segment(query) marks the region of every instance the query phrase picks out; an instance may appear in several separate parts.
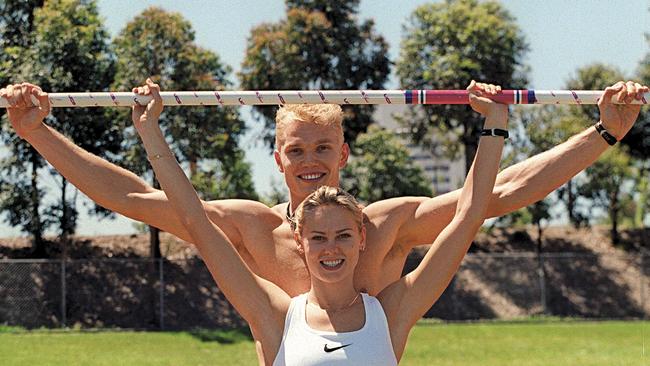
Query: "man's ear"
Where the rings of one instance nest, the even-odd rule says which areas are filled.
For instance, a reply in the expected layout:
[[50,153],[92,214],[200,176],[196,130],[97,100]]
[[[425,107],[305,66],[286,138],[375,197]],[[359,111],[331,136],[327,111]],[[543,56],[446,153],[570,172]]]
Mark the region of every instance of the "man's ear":
[[284,169],[282,163],[279,150],[274,150],[274,158],[280,172],[283,173],[284,173]]
[[304,254],[304,249],[300,235],[296,232],[294,230],[293,236],[294,234],[294,239],[296,243],[298,252],[301,254]]
[[350,149],[348,144],[347,143],[343,143],[341,151],[341,156],[339,164],[339,168],[344,168],[347,163],[350,153]]
[[366,248],[366,230],[365,225],[362,225],[360,234],[361,238],[360,245],[360,251],[364,251]]

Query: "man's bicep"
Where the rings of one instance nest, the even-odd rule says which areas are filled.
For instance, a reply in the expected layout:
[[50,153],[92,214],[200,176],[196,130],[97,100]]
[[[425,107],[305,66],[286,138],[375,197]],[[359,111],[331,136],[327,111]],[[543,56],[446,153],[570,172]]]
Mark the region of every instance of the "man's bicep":
[[[192,242],[191,236],[182,223],[173,209],[163,191],[151,191],[153,192],[133,194],[129,196],[131,201],[129,205],[132,209],[130,213],[125,215],[133,219],[155,227],[188,242]],[[220,201],[202,202],[205,211],[212,222],[227,236],[231,243],[237,245],[241,240],[238,228],[232,224],[236,221],[236,210],[229,208],[228,200]]]
[[410,248],[419,245],[432,243],[438,235],[453,219],[456,208],[458,196],[458,192],[454,191],[439,196],[422,200],[415,210],[412,217],[403,223],[399,235],[400,241]]

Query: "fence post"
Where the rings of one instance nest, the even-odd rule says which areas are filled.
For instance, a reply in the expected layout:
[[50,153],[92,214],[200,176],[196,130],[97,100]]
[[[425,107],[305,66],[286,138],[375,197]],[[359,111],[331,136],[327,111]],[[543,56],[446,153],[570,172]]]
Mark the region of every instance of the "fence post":
[[646,308],[646,304],[645,297],[646,299],[645,290],[645,276],[644,261],[646,253],[645,249],[641,251],[640,256],[639,264],[640,266],[639,270],[640,276],[640,291],[641,303],[643,314],[643,318],[646,319],[648,315]]
[[65,328],[67,324],[67,316],[66,289],[66,258],[64,257],[61,261],[61,311],[62,327]]
[[538,254],[538,267],[537,271],[538,275],[540,290],[540,300],[542,307],[542,312],[545,316],[548,313],[546,295],[547,297],[546,290],[545,279],[544,258],[545,254]]
[[165,330],[164,321],[164,288],[165,288],[163,268],[163,259],[162,257],[158,259],[159,261],[159,281],[160,285],[159,296],[159,302],[160,306],[159,313],[159,325],[161,330]]

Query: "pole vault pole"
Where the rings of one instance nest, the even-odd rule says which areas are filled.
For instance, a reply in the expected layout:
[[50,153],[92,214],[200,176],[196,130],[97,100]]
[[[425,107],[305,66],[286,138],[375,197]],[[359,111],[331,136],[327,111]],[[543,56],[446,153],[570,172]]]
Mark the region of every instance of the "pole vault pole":
[[[242,105],[325,104],[377,105],[452,104],[469,104],[468,92],[464,90],[314,90],[310,91],[281,90],[277,91],[179,91],[161,92],[164,106],[217,106]],[[504,104],[567,104],[571,105],[596,104],[604,92],[591,90],[504,90],[488,98]],[[87,92],[83,93],[48,93],[51,107],[127,107],[138,104],[145,105],[152,99],[148,96],[140,96],[131,92]],[[631,104],[648,104],[650,93],[646,93],[641,100],[635,100]],[[0,97],[0,108],[10,107],[7,100]],[[617,103],[613,97],[612,102]]]

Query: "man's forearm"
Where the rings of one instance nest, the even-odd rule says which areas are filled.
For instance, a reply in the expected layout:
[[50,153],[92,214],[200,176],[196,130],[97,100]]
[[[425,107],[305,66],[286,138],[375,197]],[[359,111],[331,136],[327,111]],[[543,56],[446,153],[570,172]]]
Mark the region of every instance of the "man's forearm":
[[567,182],[573,177],[596,161],[609,146],[605,141],[596,131],[594,127],[591,127],[572,137],[563,143],[547,151],[529,158],[502,171],[497,177],[493,196],[488,209],[488,217],[494,217],[506,214],[529,205],[542,199],[551,192]]
[[152,188],[136,175],[80,148],[64,136],[46,124],[24,137],[51,165],[69,181],[99,205],[127,216],[131,216],[128,201],[128,194],[153,192]]

